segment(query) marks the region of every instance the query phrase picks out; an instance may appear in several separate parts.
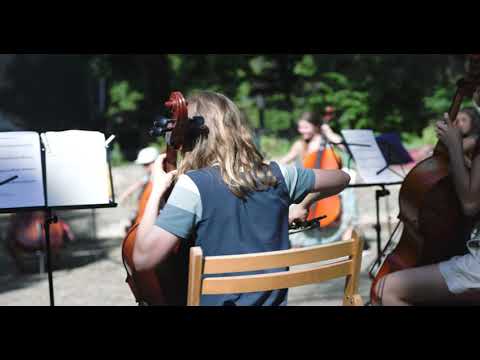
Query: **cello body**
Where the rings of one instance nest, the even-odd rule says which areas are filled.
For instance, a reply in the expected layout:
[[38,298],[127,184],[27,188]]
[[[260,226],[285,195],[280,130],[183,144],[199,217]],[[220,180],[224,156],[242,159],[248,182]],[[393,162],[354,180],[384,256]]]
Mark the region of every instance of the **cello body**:
[[451,179],[449,175],[447,154],[437,153],[430,158],[423,161],[409,173],[400,191],[400,212],[399,219],[404,223],[404,229],[398,245],[394,251],[387,257],[373,283],[371,296],[375,297],[374,289],[379,280],[388,274],[406,269],[430,265],[448,260],[454,256],[466,255],[467,250],[466,243],[471,232],[473,224],[468,218],[464,216]]
[[154,272],[146,272],[139,275],[136,274],[131,270],[134,269],[133,260],[133,251],[138,227],[141,221],[149,198],[152,190],[152,183],[150,180],[144,188],[138,202],[138,207],[137,214],[130,229],[128,231],[122,245],[122,253],[125,267],[127,270],[128,276],[126,280],[138,303],[141,303],[143,298],[148,298],[155,304],[162,304],[166,302],[160,286],[158,285]]
[[130,230],[123,242],[122,251],[123,261],[128,275],[126,280],[139,305],[162,306],[186,306],[188,281],[188,256],[190,246],[182,243],[180,247],[160,265],[156,269],[149,271],[138,272],[134,270],[133,257],[133,251],[137,234],[139,223],[136,223]]
[[138,303],[145,305],[176,305],[181,306],[186,305],[188,277],[188,247],[184,246],[175,250],[174,255],[170,256],[167,261],[152,271],[137,272],[133,271],[134,267],[133,260],[133,251],[137,234],[138,227],[142,219],[149,198],[152,190],[153,183],[149,182],[146,186],[139,200],[138,211],[134,224],[128,232],[123,242],[122,249],[122,253],[125,267],[127,270],[127,282]]
[[[322,220],[322,227],[327,227],[335,223],[340,218],[342,210],[341,203],[341,199],[339,195],[337,195],[318,201],[313,207],[309,213],[307,220],[307,222],[322,216],[326,216],[325,220]],[[339,170],[341,161],[331,146],[327,146],[322,152],[317,152],[307,155],[304,160],[304,167],[312,169],[317,168],[328,170]]]
[[133,225],[138,223],[142,220],[143,216],[148,200],[150,197],[152,190],[153,184],[151,180],[144,186],[144,188],[141,194],[138,202],[137,213],[135,218],[133,222]]

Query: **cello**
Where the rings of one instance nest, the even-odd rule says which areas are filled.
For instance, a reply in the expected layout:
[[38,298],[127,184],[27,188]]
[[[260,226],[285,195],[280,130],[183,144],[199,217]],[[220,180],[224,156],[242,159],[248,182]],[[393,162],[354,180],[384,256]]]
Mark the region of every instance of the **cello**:
[[[392,273],[407,269],[431,265],[446,261],[455,256],[464,256],[467,252],[467,242],[473,229],[473,221],[465,216],[455,190],[454,185],[449,173],[449,161],[448,150],[440,141],[434,151],[433,156],[418,164],[407,176],[401,189],[399,201],[400,209],[399,220],[405,225],[397,247],[384,259],[373,281],[371,289],[371,299],[374,304],[380,303],[381,294],[377,294],[376,289],[381,279]],[[469,59],[470,66],[466,77],[458,82],[457,90],[449,112],[449,117],[452,121],[457,118],[464,97],[472,97],[476,89],[480,84],[480,54],[470,54]],[[475,295],[465,301],[480,302],[480,295]]]
[[[144,208],[140,210],[136,222],[127,234],[122,246],[122,255],[123,263],[127,273],[127,282],[138,304],[145,306],[155,306],[159,305],[180,306],[186,305],[187,299],[188,273],[189,249],[193,245],[192,241],[182,241],[180,244],[166,260],[154,270],[140,272],[135,270],[133,259],[133,253],[138,227],[142,219]],[[167,144],[166,157],[163,166],[164,172],[171,172],[177,168],[177,156],[179,151],[191,151],[197,134],[209,132],[201,118],[188,119],[188,112],[187,103],[181,92],[173,92],[165,105],[171,111],[171,119],[163,118],[154,122],[154,128],[150,134],[154,136],[165,136]],[[149,194],[148,187],[142,196],[142,203],[145,208]]]
[[[327,227],[333,224],[340,218],[342,210],[341,203],[341,199],[339,195],[337,195],[321,200],[314,204],[308,215],[307,222],[322,216],[326,216],[326,219],[322,223],[322,227]],[[315,152],[306,156],[303,164],[305,168],[331,170],[338,170],[342,168],[341,158],[339,156],[332,147],[332,145],[327,142],[325,149],[320,152]]]
[[145,210],[152,191],[153,185],[153,184],[152,180],[149,180],[146,185],[145,185],[138,201],[138,208],[137,213],[133,221],[132,222],[132,227],[136,224],[141,222]]

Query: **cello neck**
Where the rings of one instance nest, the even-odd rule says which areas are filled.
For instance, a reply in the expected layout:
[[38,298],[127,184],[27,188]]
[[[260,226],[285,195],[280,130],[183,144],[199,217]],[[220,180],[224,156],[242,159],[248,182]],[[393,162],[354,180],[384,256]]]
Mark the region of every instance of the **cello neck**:
[[[449,117],[448,125],[451,127],[456,119],[460,111],[461,107],[465,94],[461,87],[459,87],[456,92],[451,106],[448,113]],[[439,140],[433,152],[437,155],[448,156],[448,150],[443,143],[442,144]]]
[[[468,71],[465,78],[460,80],[457,85],[457,89],[450,108],[448,114],[449,115],[448,126],[452,127],[461,109],[462,103],[466,95],[467,96],[473,96],[480,80],[480,54],[470,54],[469,59]],[[434,151],[435,154],[444,155],[448,156],[448,151],[444,145],[439,141]]]

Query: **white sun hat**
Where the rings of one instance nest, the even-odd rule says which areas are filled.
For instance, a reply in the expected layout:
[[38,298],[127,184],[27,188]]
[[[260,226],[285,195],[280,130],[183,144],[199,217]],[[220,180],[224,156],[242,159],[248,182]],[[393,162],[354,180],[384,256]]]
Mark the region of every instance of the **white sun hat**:
[[155,162],[159,155],[159,151],[155,148],[151,147],[143,149],[139,152],[137,159],[135,161],[136,164],[141,165],[146,165]]

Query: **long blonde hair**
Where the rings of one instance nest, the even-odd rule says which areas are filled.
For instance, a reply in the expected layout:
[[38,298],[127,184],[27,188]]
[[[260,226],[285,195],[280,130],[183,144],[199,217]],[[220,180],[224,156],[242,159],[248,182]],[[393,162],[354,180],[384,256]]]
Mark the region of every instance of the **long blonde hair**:
[[221,177],[233,194],[240,198],[244,198],[251,192],[264,190],[277,186],[278,182],[265,162],[263,157],[254,144],[253,137],[246,120],[236,105],[224,95],[212,92],[200,92],[188,98],[189,116],[201,116],[205,119],[205,123],[209,129],[208,135],[201,135],[196,141],[193,150],[185,155],[178,169],[177,177],[189,171],[215,166],[220,167]]

